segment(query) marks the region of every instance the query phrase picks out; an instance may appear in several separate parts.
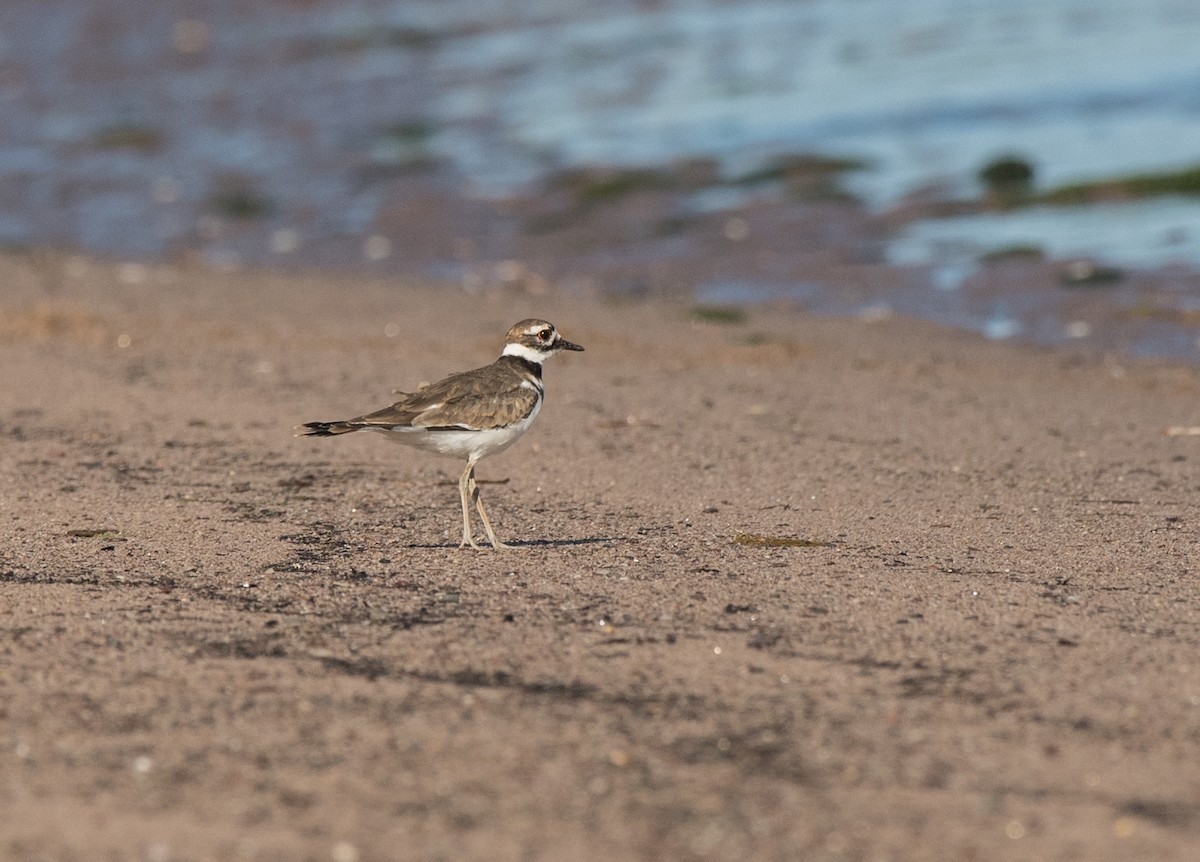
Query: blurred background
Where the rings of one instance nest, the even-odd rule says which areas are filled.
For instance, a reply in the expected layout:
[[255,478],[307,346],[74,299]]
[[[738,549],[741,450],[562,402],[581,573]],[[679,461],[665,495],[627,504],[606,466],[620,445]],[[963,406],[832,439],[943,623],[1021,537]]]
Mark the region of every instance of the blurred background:
[[1200,4],[1193,0],[626,0],[157,0],[5,0],[0,6],[0,244],[13,251],[48,246],[130,261],[194,261],[206,266],[357,269],[443,281],[449,289],[577,290],[624,296],[678,295],[718,319],[747,302],[789,302],[819,314],[914,315],[1004,338],[1080,343],[1106,352],[1197,359],[1200,326]]

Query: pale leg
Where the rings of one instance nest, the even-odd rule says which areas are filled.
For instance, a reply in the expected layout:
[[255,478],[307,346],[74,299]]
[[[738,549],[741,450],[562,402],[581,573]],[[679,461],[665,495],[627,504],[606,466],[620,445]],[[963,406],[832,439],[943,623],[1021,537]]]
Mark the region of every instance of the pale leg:
[[[469,500],[474,485],[473,474],[474,461],[469,461],[466,468],[460,478],[459,485],[463,517],[463,537],[460,543],[459,548],[467,546],[477,549],[481,549],[474,539],[472,533],[470,521],[470,507]],[[484,523],[490,534],[490,530],[485,519]]]
[[473,471],[473,463],[468,467],[468,487],[477,509],[489,540],[495,549],[512,547],[500,541],[496,536],[485,510],[475,479]]

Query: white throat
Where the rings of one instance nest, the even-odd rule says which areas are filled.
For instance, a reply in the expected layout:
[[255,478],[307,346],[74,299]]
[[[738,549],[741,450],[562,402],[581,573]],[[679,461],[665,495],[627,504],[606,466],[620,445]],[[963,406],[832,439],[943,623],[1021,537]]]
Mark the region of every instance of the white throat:
[[540,365],[544,362],[548,354],[532,349],[520,343],[508,343],[503,350],[502,355],[517,356],[535,364]]

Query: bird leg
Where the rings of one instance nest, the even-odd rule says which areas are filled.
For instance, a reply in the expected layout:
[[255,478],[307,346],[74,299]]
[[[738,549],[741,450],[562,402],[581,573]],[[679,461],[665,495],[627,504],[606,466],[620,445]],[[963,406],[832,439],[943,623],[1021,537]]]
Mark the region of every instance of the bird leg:
[[485,529],[488,538],[494,549],[510,548],[511,547],[498,539],[491,525],[485,509],[474,477],[473,464],[468,467],[468,488]]
[[469,546],[475,549],[481,549],[474,539],[471,528],[469,496],[478,496],[474,488],[474,480],[473,475],[474,461],[469,461],[465,470],[460,477],[459,486],[463,517],[463,537],[458,548]]

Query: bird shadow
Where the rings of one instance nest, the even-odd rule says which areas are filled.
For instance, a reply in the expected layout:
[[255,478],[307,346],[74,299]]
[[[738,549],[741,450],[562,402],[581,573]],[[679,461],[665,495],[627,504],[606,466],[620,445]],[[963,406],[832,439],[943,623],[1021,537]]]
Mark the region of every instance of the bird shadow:
[[[614,537],[583,537],[585,538],[520,540],[507,542],[508,548],[498,550],[547,547],[562,547],[583,546],[599,544],[614,544],[620,541],[629,541]],[[408,543],[402,546],[409,549],[433,550],[431,549],[457,550],[463,547],[447,543],[443,544],[427,543]],[[494,550],[485,540],[481,545],[481,550]]]
[[558,547],[581,546],[596,544],[604,544],[615,543],[619,541],[628,541],[627,539],[623,540],[617,537],[585,537],[569,539],[540,539],[524,541],[516,541],[509,543],[512,547]]

